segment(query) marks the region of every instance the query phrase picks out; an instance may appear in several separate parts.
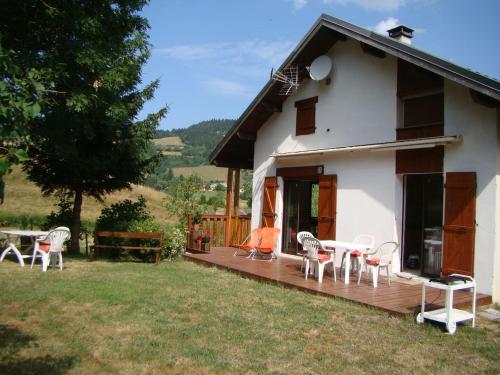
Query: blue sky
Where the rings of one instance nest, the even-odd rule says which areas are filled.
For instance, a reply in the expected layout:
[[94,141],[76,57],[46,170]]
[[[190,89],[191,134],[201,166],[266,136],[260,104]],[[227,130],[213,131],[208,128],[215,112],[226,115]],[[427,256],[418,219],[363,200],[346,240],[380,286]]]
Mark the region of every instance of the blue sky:
[[151,0],[150,5],[144,9],[143,14],[150,22],[150,41],[153,46],[151,58],[143,71],[143,81],[147,82],[160,77],[160,86],[155,95],[155,99],[145,105],[142,115],[152,112],[166,104],[170,107],[169,113],[159,126],[163,129],[185,127],[201,121],[216,118],[238,118],[269,78],[271,67],[277,69],[321,14],[325,13],[363,27],[382,32],[397,24],[404,24],[415,29],[413,46],[495,78],[500,78],[500,1],[496,0],[250,0]]

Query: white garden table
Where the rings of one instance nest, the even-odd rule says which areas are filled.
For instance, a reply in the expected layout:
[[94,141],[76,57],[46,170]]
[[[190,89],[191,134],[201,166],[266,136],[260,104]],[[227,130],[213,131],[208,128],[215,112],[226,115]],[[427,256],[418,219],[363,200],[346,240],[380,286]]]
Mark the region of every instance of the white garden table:
[[372,248],[374,246],[359,243],[345,242],[333,240],[320,240],[323,250],[327,251],[336,251],[332,248],[339,249],[343,249],[345,252],[345,259],[344,282],[345,284],[349,284],[350,260],[350,252],[354,250],[358,250],[362,252]]
[[2,262],[8,253],[13,252],[16,256],[21,266],[24,267],[24,259],[33,257],[31,255],[24,255],[18,250],[13,241],[11,237],[30,237],[32,240],[32,244],[37,237],[44,237],[49,233],[46,231],[22,230],[0,230],[0,233],[7,235],[7,241],[8,245],[2,253],[0,257],[0,262]]

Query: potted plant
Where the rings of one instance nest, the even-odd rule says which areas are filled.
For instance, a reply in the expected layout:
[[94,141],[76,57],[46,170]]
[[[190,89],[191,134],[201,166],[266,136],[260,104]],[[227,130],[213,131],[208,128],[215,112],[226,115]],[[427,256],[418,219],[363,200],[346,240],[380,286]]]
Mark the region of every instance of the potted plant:
[[201,244],[201,250],[206,251],[210,251],[210,237],[208,233],[209,232],[205,232],[205,233],[203,236]]
[[193,216],[193,229],[194,231],[198,231],[200,229],[201,219],[201,214],[198,212],[196,212]]
[[202,235],[198,235],[200,236],[196,237],[196,242],[198,250],[199,249],[201,249],[202,245],[203,237]]

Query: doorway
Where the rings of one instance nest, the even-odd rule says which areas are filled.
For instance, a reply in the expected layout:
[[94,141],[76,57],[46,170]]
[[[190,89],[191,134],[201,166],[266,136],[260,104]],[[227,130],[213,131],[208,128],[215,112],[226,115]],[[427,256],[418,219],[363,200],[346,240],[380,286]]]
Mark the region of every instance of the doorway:
[[297,241],[297,234],[301,231],[306,231],[310,232],[317,237],[319,187],[318,180],[284,180],[284,207],[283,230],[283,245],[282,252],[288,254],[296,255],[301,249]]
[[404,175],[404,240],[402,264],[402,270],[416,275],[433,276],[440,275],[442,266],[443,222],[443,174],[416,174],[416,175]]

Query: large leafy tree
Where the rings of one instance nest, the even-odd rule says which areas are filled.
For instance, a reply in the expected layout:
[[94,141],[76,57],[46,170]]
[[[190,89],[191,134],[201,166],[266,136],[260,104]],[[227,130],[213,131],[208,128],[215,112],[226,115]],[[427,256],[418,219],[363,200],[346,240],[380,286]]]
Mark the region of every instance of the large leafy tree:
[[159,119],[166,114],[166,107],[140,121],[135,120],[145,101],[151,99],[159,81],[141,86],[141,68],[149,57],[150,49],[147,33],[149,23],[138,13],[148,1],[142,0],[25,0],[17,2],[4,2],[0,16],[0,31],[4,36],[5,45],[13,51],[13,60],[23,68],[50,68],[52,81],[50,89],[54,94],[45,106],[43,112],[30,127],[31,146],[29,150],[31,161],[24,165],[29,177],[38,184],[45,194],[64,193],[73,196],[72,251],[79,251],[80,215],[84,195],[101,199],[108,193],[139,183],[154,167],[157,157],[148,155],[149,141],[154,135]]
[[38,70],[34,69],[22,70],[12,60],[12,52],[4,48],[2,42],[2,36],[0,33],[0,203],[3,203],[4,193],[4,187],[3,176],[10,171],[12,165],[29,159],[26,150],[29,139],[27,129],[28,125],[40,112],[44,100],[45,88],[43,84],[45,70]]

